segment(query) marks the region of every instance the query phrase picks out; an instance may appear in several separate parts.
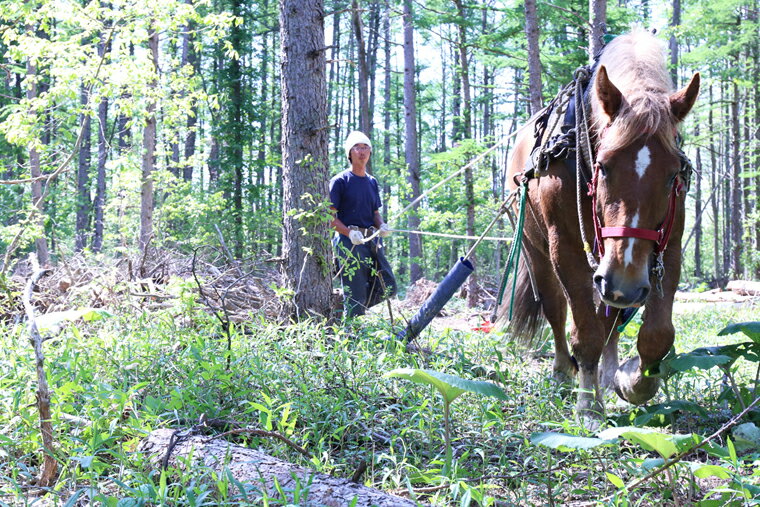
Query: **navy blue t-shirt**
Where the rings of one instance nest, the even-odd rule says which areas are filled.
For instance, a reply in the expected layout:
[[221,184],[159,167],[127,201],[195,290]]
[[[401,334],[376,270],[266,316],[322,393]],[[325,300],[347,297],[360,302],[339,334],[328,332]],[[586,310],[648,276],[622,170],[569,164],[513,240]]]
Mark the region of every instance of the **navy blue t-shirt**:
[[347,226],[354,225],[359,227],[368,228],[374,226],[374,212],[382,207],[377,179],[368,174],[363,177],[357,176],[349,169],[338,174],[331,179],[329,189],[332,206],[337,210],[337,218]]

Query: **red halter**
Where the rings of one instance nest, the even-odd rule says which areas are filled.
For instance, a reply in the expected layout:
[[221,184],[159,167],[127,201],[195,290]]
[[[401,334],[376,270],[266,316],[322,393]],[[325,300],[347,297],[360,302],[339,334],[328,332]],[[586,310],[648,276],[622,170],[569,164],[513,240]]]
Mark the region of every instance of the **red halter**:
[[598,176],[600,169],[600,164],[596,162],[592,179],[588,186],[589,190],[588,195],[592,197],[592,218],[594,226],[597,246],[599,250],[600,258],[604,255],[604,239],[611,237],[628,237],[648,240],[656,242],[655,253],[659,254],[665,250],[671,235],[675,216],[677,198],[683,190],[683,184],[680,174],[675,177],[673,185],[669,195],[669,204],[666,217],[658,230],[629,227],[602,227],[597,211],[597,194]]

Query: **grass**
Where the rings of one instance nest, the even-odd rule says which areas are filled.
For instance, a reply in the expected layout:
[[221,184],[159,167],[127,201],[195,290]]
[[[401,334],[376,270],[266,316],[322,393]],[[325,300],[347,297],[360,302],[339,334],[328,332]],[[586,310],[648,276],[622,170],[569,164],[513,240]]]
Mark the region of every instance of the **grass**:
[[[262,500],[250,491],[245,499],[233,482],[206,469],[155,471],[136,450],[139,440],[158,427],[191,427],[200,417],[229,419],[284,434],[312,452],[310,460],[278,441],[253,437],[239,438],[238,443],[260,448],[271,455],[340,477],[350,477],[363,460],[369,464],[363,480],[368,485],[400,493],[414,487],[445,485],[420,498],[435,505],[542,504],[605,498],[617,490],[606,477],[608,472],[627,479],[641,476],[651,454],[633,445],[616,445],[564,453],[529,443],[528,437],[535,432],[585,433],[574,421],[572,397],[565,397],[550,380],[549,342],[536,354],[526,353],[500,335],[454,331],[426,331],[421,339],[433,354],[407,353],[400,344],[383,339],[392,333],[381,316],[369,316],[349,328],[329,327],[310,321],[284,329],[256,319],[235,331],[228,371],[226,341],[215,320],[192,308],[180,307],[159,313],[135,315],[124,310],[101,322],[72,324],[45,344],[46,368],[53,395],[53,420],[62,474],[56,487],[46,493],[47,502],[64,504],[78,494],[80,502],[114,505],[126,497],[136,504],[217,505],[259,504]],[[0,343],[5,351],[0,364],[0,502],[20,505],[38,502],[30,485],[39,467],[41,445],[35,403],[36,383],[32,350],[23,327],[0,324]],[[438,396],[428,387],[382,377],[384,373],[399,367],[426,368],[467,378],[492,380],[502,386],[509,400],[502,401],[466,393],[452,405],[454,467],[448,477],[442,475],[444,456],[442,410]],[[721,398],[724,387],[717,369],[685,373],[668,381],[670,398],[694,401],[709,409],[710,417],[679,416],[669,420],[678,429],[708,434],[731,416]],[[676,317],[678,351],[739,340],[736,336],[716,337],[727,323],[755,319],[756,308],[705,311]],[[685,469],[676,468],[671,476],[658,478],[624,501],[645,504],[670,498],[698,500],[705,496]],[[629,421],[636,412],[631,406],[615,406],[611,396],[607,404],[610,421]],[[735,472],[750,475],[760,454],[746,454]],[[737,365],[737,376],[745,383],[754,373],[753,364]],[[626,357],[635,345],[631,338],[621,340],[621,357]],[[655,403],[666,399],[661,391]]]

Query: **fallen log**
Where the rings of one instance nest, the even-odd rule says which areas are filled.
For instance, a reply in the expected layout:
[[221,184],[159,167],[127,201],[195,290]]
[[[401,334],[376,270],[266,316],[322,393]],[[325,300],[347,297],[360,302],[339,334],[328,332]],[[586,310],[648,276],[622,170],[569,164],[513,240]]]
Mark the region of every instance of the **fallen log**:
[[[141,443],[139,449],[158,467],[165,463],[182,468],[186,459],[191,456],[195,466],[205,466],[221,474],[227,468],[236,481],[253,486],[252,494],[259,491],[270,499],[293,501],[292,494],[298,487],[301,491],[298,505],[324,505],[330,507],[358,506],[401,507],[420,505],[415,502],[343,479],[334,477],[292,464],[258,451],[230,443],[224,440],[195,435],[177,439],[174,431],[170,429],[161,429],[151,432]],[[275,480],[283,492],[288,495],[288,499],[281,499],[275,484]],[[172,442],[172,435],[177,443]]]
[[737,280],[733,280],[728,283],[726,288],[738,294],[748,296],[760,296],[760,282],[754,281]]

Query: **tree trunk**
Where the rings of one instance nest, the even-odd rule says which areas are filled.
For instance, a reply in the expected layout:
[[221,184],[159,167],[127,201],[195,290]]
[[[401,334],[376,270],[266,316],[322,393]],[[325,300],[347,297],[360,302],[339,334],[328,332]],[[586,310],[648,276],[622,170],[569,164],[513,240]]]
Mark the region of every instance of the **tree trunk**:
[[363,25],[358,0],[352,0],[352,24],[357,46],[358,78],[359,100],[359,130],[365,133],[368,137],[372,137],[370,116],[369,111],[368,67],[366,47],[363,30]]
[[542,94],[541,69],[539,39],[539,33],[537,15],[536,0],[525,0],[525,28],[528,51],[529,94],[530,106],[530,115],[537,113],[542,107]]
[[[92,248],[94,252],[98,252],[102,251],[104,231],[104,211],[106,196],[106,165],[108,154],[107,124],[109,101],[106,96],[102,96],[98,106],[98,157],[96,187],[95,199],[93,204],[94,220],[94,231],[92,243]],[[98,53],[101,58],[110,51],[110,42],[106,43],[107,36],[104,32],[98,45]]]
[[447,114],[447,100],[448,96],[447,89],[448,83],[447,79],[448,75],[448,60],[446,57],[446,44],[441,44],[441,92],[440,127],[440,138],[437,151],[442,153],[446,150],[447,138],[448,115]]
[[367,61],[369,89],[369,131],[372,132],[374,128],[374,118],[376,95],[377,57],[380,37],[379,36],[381,15],[380,14],[380,5],[377,0],[373,0],[370,6],[369,38],[367,46]]
[[[697,279],[701,279],[703,275],[702,264],[702,215],[703,211],[702,194],[702,181],[703,169],[701,157],[701,151],[698,145],[696,150],[695,167],[695,174],[692,176],[695,180],[695,212],[696,220],[694,225],[695,231],[695,240],[694,261],[695,263],[694,274]],[[695,138],[699,138],[700,131],[698,122],[696,123],[695,130]]]
[[83,135],[79,151],[79,155],[77,175],[77,204],[75,230],[75,252],[80,252],[86,247],[87,241],[88,225],[91,206],[91,202],[89,185],[90,181],[89,176],[91,161],[91,122],[89,114],[87,112],[89,98],[87,94],[87,88],[83,82],[80,86],[80,104],[84,111],[80,116],[80,121],[83,126]]
[[672,15],[671,26],[672,32],[669,40],[670,60],[670,68],[671,78],[676,89],[679,89],[678,70],[679,48],[675,35],[675,31],[681,22],[681,4],[680,0],[672,0],[673,11]]
[[[467,43],[465,22],[466,14],[461,0],[454,0],[457,10],[459,22],[458,27],[458,43],[460,63],[460,76],[463,94],[463,118],[464,136],[467,140],[472,138],[472,111],[469,72],[469,64],[467,52]],[[466,222],[466,235],[475,236],[475,213],[474,180],[472,166],[465,170],[465,172]],[[474,273],[466,281],[467,301],[469,308],[476,306],[479,296],[477,289],[477,278]],[[469,260],[474,263],[476,257],[472,254]],[[475,241],[470,241],[471,248]]]
[[[414,33],[411,0],[405,0],[403,6],[404,34],[404,98],[405,120],[405,156],[407,168],[407,179],[411,188],[410,202],[416,199],[421,193],[419,155],[417,148],[417,122],[415,76]],[[411,234],[409,240],[410,284],[423,277],[423,273],[420,263],[422,255],[421,235]],[[419,203],[408,214],[408,224],[409,230],[416,231],[420,229],[420,218],[417,212]]]
[[[254,486],[250,489],[251,501],[257,504],[256,492],[262,490],[277,504],[297,504],[306,499],[309,505],[321,505],[332,507],[354,506],[359,507],[377,506],[382,507],[413,507],[418,503],[343,479],[330,476],[283,461],[256,450],[233,444],[220,439],[213,440],[202,436],[192,436],[180,439],[174,447],[169,446],[174,432],[169,429],[160,429],[152,432],[141,442],[139,450],[147,455],[154,466],[159,467],[170,448],[171,452],[168,462],[173,467],[211,467],[217,475],[229,472],[236,482]],[[299,500],[290,495],[286,500],[280,497],[278,491],[293,492],[300,486],[304,491],[308,489],[308,496]],[[303,3],[308,0],[295,0]],[[191,457],[193,462],[188,464]]]
[[[242,88],[243,79],[240,58],[228,58],[227,74],[230,88],[230,104],[227,109],[228,113],[225,136],[229,136],[229,141],[224,144],[226,155],[223,159],[234,172],[233,207],[234,236],[235,240],[234,247],[236,257],[240,259],[243,255],[244,232],[243,227],[243,186],[244,182],[243,167],[243,147],[244,141],[243,130],[243,104],[244,98]],[[243,25],[232,24],[230,36],[230,43],[239,56],[245,53],[243,45]],[[242,16],[244,7],[240,0],[234,0],[232,6],[232,14],[237,17]]]
[[[462,91],[461,80],[457,78],[452,78],[453,84],[452,95],[453,93],[452,106],[452,145],[455,145],[464,138],[463,127],[462,104]],[[452,46],[454,69],[460,68],[460,57],[457,48]]]
[[[719,193],[716,186],[719,180],[717,158],[716,153],[720,146],[715,143],[714,136],[715,132],[714,128],[713,113],[713,109],[709,107],[708,114],[708,127],[710,134],[710,156],[711,162],[710,185],[713,190],[710,200],[711,208],[713,219],[713,276],[717,281],[720,271],[720,254],[721,252],[719,242],[720,232],[719,201]],[[711,83],[709,90],[709,103],[713,105],[713,88]]]
[[[282,131],[283,210],[284,214],[283,241],[283,255],[286,260],[285,277],[287,287],[293,291],[293,298],[287,312],[298,320],[315,316],[327,317],[331,309],[332,282],[331,278],[332,254],[329,238],[328,221],[323,208],[318,208],[329,195],[328,137],[323,16],[324,18],[324,0],[280,0]],[[301,219],[293,215],[300,211],[304,212]],[[315,197],[309,200],[307,193]]]
[[[742,258],[743,240],[742,185],[740,151],[739,102],[740,98],[738,85],[734,80],[733,85],[733,99],[731,103],[731,110],[732,140],[733,141],[731,163],[732,167],[731,186],[731,226],[732,230],[731,261],[731,271],[734,276],[739,277],[743,274]],[[737,69],[739,66],[738,60],[736,61]]]
[[[151,240],[153,233],[154,194],[153,173],[155,168],[156,150],[156,138],[157,132],[155,110],[156,112],[156,101],[152,98],[148,103],[146,110],[146,119],[143,134],[142,174],[141,197],[141,224],[139,240],[140,249],[145,249]],[[152,21],[149,26],[149,37],[148,41],[151,61],[153,66],[153,74],[149,85],[149,90],[155,90],[158,85],[158,75],[159,69],[158,65],[159,35]]]
[[[47,241],[45,235],[44,205],[43,198],[43,185],[41,180],[35,180],[31,185],[31,195],[33,204],[36,209],[37,217],[37,221],[41,232],[39,237],[35,239],[35,246],[39,263],[42,266],[47,266],[50,262]],[[26,98],[30,101],[37,97],[37,67],[29,60],[26,65],[27,77],[27,83]],[[41,174],[41,168],[39,154],[35,147],[29,148],[29,157],[30,173],[33,178],[38,178]],[[26,28],[27,32],[33,33],[33,27],[27,24]]]
[[[186,136],[184,146],[184,159],[182,169],[182,177],[184,182],[191,182],[193,177],[194,159],[196,148],[196,136],[198,112],[198,108],[195,102],[194,102],[187,117],[186,124]],[[189,21],[184,31],[182,38],[182,61],[183,66],[188,65],[193,69],[193,75],[198,75],[200,72],[200,67],[199,56],[194,48],[195,38],[194,33],[196,29],[197,25],[194,21]],[[191,4],[192,0],[185,0],[187,4]]]
[[[256,209],[259,211],[264,208],[264,197],[265,181],[264,176],[266,161],[266,155],[268,119],[268,114],[264,113],[260,115],[260,124],[258,144],[258,149],[256,161],[256,182],[257,196]],[[262,36],[262,46],[260,68],[261,83],[260,106],[265,112],[268,104],[269,79],[268,81],[269,52],[268,34],[266,31]],[[268,13],[269,9],[269,0],[264,0],[263,5],[264,11]],[[265,231],[256,230],[260,237],[267,233]]]
[[603,48],[603,37],[606,32],[606,18],[607,0],[589,0],[589,10],[591,21],[591,29],[589,33],[589,61],[593,62],[595,55]]

